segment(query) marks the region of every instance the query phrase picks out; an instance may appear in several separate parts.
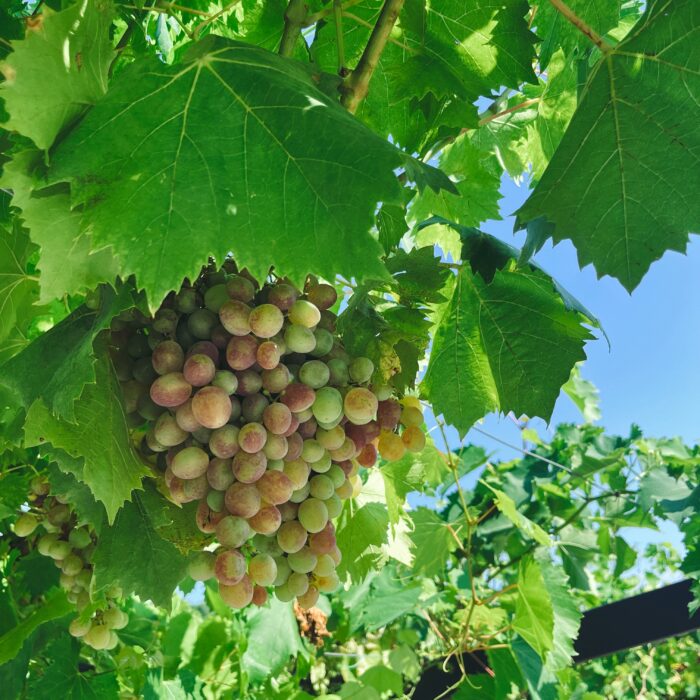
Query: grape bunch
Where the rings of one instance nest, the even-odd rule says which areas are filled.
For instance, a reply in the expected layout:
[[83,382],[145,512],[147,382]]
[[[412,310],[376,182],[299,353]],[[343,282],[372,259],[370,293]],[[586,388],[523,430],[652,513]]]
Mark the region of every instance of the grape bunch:
[[95,547],[95,534],[93,529],[86,525],[77,526],[77,519],[66,499],[60,495],[49,495],[50,484],[38,475],[31,481],[30,510],[21,514],[15,522],[14,531],[17,536],[29,539],[30,543],[40,554],[51,558],[60,570],[59,582],[70,602],[74,604],[79,614],[69,625],[70,634],[81,639],[95,650],[110,650],[116,647],[119,640],[115,632],[128,624],[128,615],[117,605],[123,594],[117,585],[110,586],[104,593],[104,599],[93,601],[93,573],[90,561]]
[[196,519],[201,532],[214,535],[219,548],[199,552],[191,559],[190,574],[196,580],[218,579],[222,600],[236,608],[265,603],[270,587],[282,602],[296,598],[302,607],[313,607],[320,592],[332,592],[339,584],[336,568],[341,559],[332,521],[342,513],[343,501],[360,492],[359,469],[372,467],[378,459],[399,460],[407,450],[420,452],[425,444],[420,407],[415,399],[399,403],[390,385],[375,382],[375,365],[368,357],[350,357],[335,334],[337,293],[333,287],[309,277],[303,293],[287,280],[277,278],[260,286],[245,270],[237,273],[231,260],[220,270],[207,268],[194,283],[169,296],[151,320],[133,314],[112,327],[113,361],[122,386],[130,422],[144,434],[139,449],[162,469],[172,500],[181,504],[198,500]]

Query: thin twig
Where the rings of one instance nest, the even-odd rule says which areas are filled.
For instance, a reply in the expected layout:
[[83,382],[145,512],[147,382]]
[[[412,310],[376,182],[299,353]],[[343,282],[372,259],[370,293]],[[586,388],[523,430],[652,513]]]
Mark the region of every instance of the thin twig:
[[590,27],[580,18],[561,0],[549,0],[552,6],[568,21],[587,37],[604,53],[609,53],[614,47],[610,44],[592,28]]
[[[370,22],[350,12],[344,12],[344,17],[351,20],[360,25],[373,30],[374,25]],[[417,53],[416,50],[399,40],[389,35],[387,42],[395,45],[399,47],[403,50],[410,53]]]
[[346,75],[344,42],[343,23],[343,8],[340,0],[333,0],[333,7],[336,35],[336,44],[338,71],[338,75],[342,77]]
[[378,64],[383,51],[403,6],[404,0],[385,0],[376,23],[361,57],[356,67],[344,82],[342,86],[342,93],[341,102],[352,114],[356,111],[360,103],[367,95],[371,78]]
[[[486,116],[479,120],[478,125],[482,126],[492,121],[508,114],[531,106],[540,102],[540,98],[531,98],[520,103],[491,115]],[[470,129],[467,128],[462,130],[465,132]]]
[[301,31],[305,25],[306,18],[308,9],[304,0],[290,0],[284,16],[285,25],[278,52],[281,56],[288,57],[292,57],[297,41],[301,35]]

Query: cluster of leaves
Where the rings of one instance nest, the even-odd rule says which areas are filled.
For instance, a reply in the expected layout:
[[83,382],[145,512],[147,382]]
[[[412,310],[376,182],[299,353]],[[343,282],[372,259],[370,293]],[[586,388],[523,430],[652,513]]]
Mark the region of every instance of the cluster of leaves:
[[[183,581],[188,552],[201,544],[190,511],[169,504],[132,448],[119,390],[103,342],[112,318],[134,307],[148,313],[213,257],[219,264],[230,254],[260,279],[272,268],[300,283],[309,272],[336,282],[348,297],[338,323],[350,352],[370,356],[401,391],[412,391],[421,368],[420,395],[462,435],[489,411],[549,417],[562,386],[589,410],[575,366],[598,324],[594,316],[531,259],[547,240],[572,240],[580,259],[632,289],[665,250],[685,250],[689,231],[699,228],[697,106],[700,96],[697,10],[692,1],[480,0],[468,6],[456,0],[245,0],[223,1],[13,0],[0,8],[0,189],[0,509],[3,574],[0,668],[10,696],[68,693],[108,697],[122,691],[150,697],[232,692],[269,697],[332,691],[343,697],[399,694],[447,656],[458,666],[467,651],[485,648],[493,671],[457,692],[466,698],[478,686],[490,697],[507,697],[512,685],[549,700],[559,682],[570,697],[615,681],[609,664],[580,673],[568,670],[580,609],[630,590],[636,554],[619,529],[670,520],[684,532],[687,551],[681,570],[700,580],[697,451],[673,441],[607,437],[593,427],[563,426],[549,445],[525,433],[535,455],[509,464],[489,464],[472,492],[452,486],[488,459],[474,446],[444,455],[433,446],[375,472],[337,524],[344,571],[353,585],[326,609],[333,636],[320,653],[301,640],[291,612],[278,606],[234,616],[207,590],[207,606],[170,608],[174,587]],[[91,655],[55,633],[65,628],[66,602],[54,593],[51,566],[24,552],[9,526],[34,471],[47,472],[52,484],[101,535],[94,559],[96,593],[114,581],[136,596],[118,653]],[[516,216],[528,239],[520,252],[477,228],[500,215],[500,183],[504,176],[531,182],[534,191]],[[431,496],[431,507],[405,508],[413,491]],[[289,634],[274,634],[282,615]]]

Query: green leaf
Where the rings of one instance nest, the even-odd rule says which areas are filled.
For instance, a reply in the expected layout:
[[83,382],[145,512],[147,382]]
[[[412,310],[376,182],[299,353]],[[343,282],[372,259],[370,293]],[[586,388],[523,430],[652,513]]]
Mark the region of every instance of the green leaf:
[[442,414],[463,436],[476,420],[491,411],[549,418],[562,386],[569,378],[573,365],[584,358],[583,343],[593,336],[582,324],[583,317],[576,312],[568,310],[547,276],[538,270],[519,271],[512,264],[495,273],[490,285],[466,268],[460,269],[452,297],[438,325],[426,374],[421,391],[432,404],[436,414]]
[[571,239],[577,249],[580,265],[593,264],[599,276],[613,275],[629,292],[638,285],[653,261],[659,259],[666,250],[685,251],[689,232],[700,229],[700,199],[695,194],[700,186],[700,137],[695,116],[700,95],[700,55],[696,50],[699,27],[693,0],[679,0],[671,4],[657,0],[648,3],[646,12],[627,38],[603,57],[590,76],[576,112],[561,143],[532,195],[518,212],[518,227],[542,215],[556,225],[552,240]]
[[515,607],[515,613],[512,624],[514,630],[544,659],[546,654],[553,648],[554,640],[554,613],[552,601],[545,584],[541,568],[538,562],[530,556],[520,563],[517,582],[518,589]]
[[569,397],[580,411],[584,419],[588,423],[595,422],[601,418],[600,401],[599,391],[595,385],[581,376],[580,365],[575,366],[569,379],[561,388]]
[[82,459],[75,459],[66,454],[54,454],[58,465],[49,465],[48,476],[52,489],[52,493],[60,495],[70,504],[77,515],[77,525],[88,523],[94,527],[99,535],[105,518],[105,507],[96,500],[88,485],[83,482],[84,474],[84,464]]
[[499,511],[508,518],[518,530],[520,530],[528,539],[533,539],[539,544],[545,546],[552,546],[553,542],[547,532],[542,529],[539,525],[528,518],[518,511],[515,501],[505,493],[489,486],[495,497],[494,502]]
[[145,492],[134,492],[132,502],[128,502],[119,510],[113,525],[103,529],[93,557],[95,581],[98,590],[116,582],[127,593],[132,592],[169,610],[174,589],[186,573],[187,559],[174,545],[161,538],[156,529],[162,522],[162,496],[147,482]]
[[495,697],[495,679],[491,676],[483,673],[472,674],[465,678],[457,690],[453,695],[453,700],[493,700]]
[[403,580],[399,578],[392,567],[386,567],[371,582],[369,594],[359,602],[352,603],[352,613],[355,617],[354,630],[363,627],[367,630],[376,630],[403,616],[415,611],[422,592],[421,582]]
[[132,447],[118,383],[114,375],[109,356],[105,350],[95,365],[96,383],[86,385],[77,404],[75,413],[76,423],[71,423],[54,417],[42,401],[38,399],[28,411],[25,424],[26,443],[31,446],[50,444],[76,458],[84,460],[82,479],[90,488],[96,499],[104,504],[109,522],[113,523],[118,510],[130,497],[133,490],[140,488],[142,479],[150,472],[137,456]]
[[37,338],[20,353],[4,365],[1,382],[17,392],[26,410],[40,398],[55,416],[70,421],[75,421],[76,411],[74,404],[83,391],[85,385],[96,382],[95,356],[93,350],[93,342],[99,333],[109,327],[112,317],[135,305],[132,294],[127,286],[122,286],[116,294],[111,288],[103,288],[101,309],[93,311],[83,305],[48,331]]
[[0,665],[12,659],[19,653],[25,640],[41,625],[64,616],[71,612],[74,608],[68,601],[63,591],[59,590],[48,596],[44,602],[17,625],[0,637]]
[[289,659],[305,652],[299,632],[299,627],[291,606],[272,597],[269,604],[263,608],[253,609],[248,614],[246,627],[247,647],[242,659],[242,663],[252,683],[257,683],[277,674],[285,667]]
[[89,105],[94,104],[107,89],[108,70],[114,55],[109,34],[114,10],[109,0],[88,0],[56,14],[47,7],[42,8],[41,21],[34,25],[23,40],[12,42],[13,51],[7,58],[3,71],[5,79],[0,88],[0,95],[4,100],[9,117],[4,126],[32,139],[40,149],[48,149],[62,129],[76,119]]
[[380,693],[390,692],[398,696],[403,695],[403,683],[401,674],[386,666],[380,664],[376,666],[371,667],[361,675],[359,679],[363,685],[371,687]]
[[411,511],[411,518],[414,527],[409,536],[414,546],[413,551],[414,555],[413,568],[414,572],[430,577],[444,574],[446,564],[450,554],[456,547],[456,543],[449,529],[449,525],[434,511],[423,506]]
[[343,558],[338,568],[339,573],[349,573],[352,578],[361,578],[363,573],[359,565],[362,555],[367,553],[374,554],[381,545],[387,542],[389,520],[386,505],[376,502],[368,502],[350,515],[346,510],[347,517],[341,521],[341,526],[337,529],[336,537],[338,546],[343,553]]
[[[168,67],[157,61],[138,60],[117,76],[107,94],[57,149],[49,173],[50,181],[70,181],[74,205],[86,204],[82,227],[90,229],[94,248],[110,246],[122,265],[122,276],[136,274],[138,287],[146,289],[151,304],[156,306],[169,290],[179,287],[184,277],[193,278],[210,255],[221,261],[230,252],[257,277],[265,277],[271,265],[299,281],[312,271],[332,280],[338,272],[349,277],[384,276],[379,245],[370,234],[378,201],[400,201],[400,189],[393,171],[407,158],[389,143],[376,136],[318,89],[311,75],[303,66],[255,47],[209,36],[191,48],[180,65]],[[210,114],[219,114],[217,128],[212,131]]]

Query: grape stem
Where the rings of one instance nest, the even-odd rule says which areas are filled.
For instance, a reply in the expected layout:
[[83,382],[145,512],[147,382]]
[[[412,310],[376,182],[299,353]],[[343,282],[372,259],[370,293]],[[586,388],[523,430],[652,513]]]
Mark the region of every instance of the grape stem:
[[306,22],[308,8],[303,0],[290,0],[284,16],[284,21],[285,25],[278,52],[282,57],[291,57],[302,30]]
[[609,53],[614,47],[609,43],[593,29],[586,24],[581,18],[579,18],[563,0],[549,0],[550,4],[569,22],[587,37],[605,54]]

